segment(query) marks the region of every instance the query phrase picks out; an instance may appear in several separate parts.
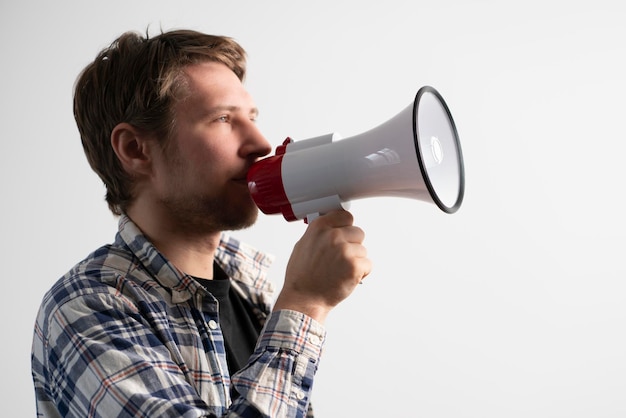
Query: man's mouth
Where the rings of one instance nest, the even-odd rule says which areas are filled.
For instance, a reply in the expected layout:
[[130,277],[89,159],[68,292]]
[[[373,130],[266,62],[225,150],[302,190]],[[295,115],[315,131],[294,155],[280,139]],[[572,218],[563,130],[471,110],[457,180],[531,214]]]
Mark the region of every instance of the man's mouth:
[[248,184],[248,180],[246,176],[242,176],[244,177],[234,177],[232,181],[238,184],[245,185],[247,188]]

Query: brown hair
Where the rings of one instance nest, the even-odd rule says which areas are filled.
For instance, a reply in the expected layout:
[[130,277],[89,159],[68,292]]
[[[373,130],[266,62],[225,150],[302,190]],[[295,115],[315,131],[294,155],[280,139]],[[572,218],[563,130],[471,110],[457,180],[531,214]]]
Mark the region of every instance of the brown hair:
[[129,123],[139,130],[148,134],[154,134],[163,146],[174,128],[172,107],[185,85],[182,71],[185,66],[206,61],[215,61],[225,64],[243,81],[246,69],[246,55],[242,47],[231,38],[211,35],[189,30],[174,30],[151,37],[134,32],[124,33],[109,46],[101,51],[93,62],[82,71],[76,82],[74,90],[74,114],[85,153],[92,168],[106,185],[106,200],[111,211],[117,215],[121,215],[132,201],[133,180],[120,163],[111,145],[111,133],[115,126],[123,122]]

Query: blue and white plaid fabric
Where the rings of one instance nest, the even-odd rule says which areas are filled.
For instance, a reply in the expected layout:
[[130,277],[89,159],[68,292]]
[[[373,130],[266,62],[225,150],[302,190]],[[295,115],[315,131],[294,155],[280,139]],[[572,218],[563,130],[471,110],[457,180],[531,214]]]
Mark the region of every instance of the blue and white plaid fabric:
[[[232,280],[234,288],[253,305],[258,318],[265,324],[256,348],[246,367],[231,378],[228,373],[223,338],[220,328],[216,300],[189,276],[181,272],[164,258],[127,216],[121,216],[115,242],[98,249],[61,278],[44,297],[35,325],[32,353],[32,366],[38,417],[132,417],[136,418],[221,416],[240,417],[312,417],[309,403],[314,375],[317,369],[325,336],[324,327],[306,315],[292,311],[271,312],[273,287],[265,276],[272,258],[223,234],[216,260]],[[232,404],[229,393],[232,384],[241,395]]]

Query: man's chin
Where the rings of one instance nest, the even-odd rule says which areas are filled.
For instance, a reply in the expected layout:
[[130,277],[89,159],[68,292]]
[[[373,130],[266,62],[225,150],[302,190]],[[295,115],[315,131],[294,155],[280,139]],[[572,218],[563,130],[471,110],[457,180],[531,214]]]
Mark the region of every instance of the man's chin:
[[223,220],[223,230],[239,230],[246,229],[254,225],[258,219],[259,213],[259,209],[255,206],[244,212],[238,211],[236,219],[234,216],[225,216]]

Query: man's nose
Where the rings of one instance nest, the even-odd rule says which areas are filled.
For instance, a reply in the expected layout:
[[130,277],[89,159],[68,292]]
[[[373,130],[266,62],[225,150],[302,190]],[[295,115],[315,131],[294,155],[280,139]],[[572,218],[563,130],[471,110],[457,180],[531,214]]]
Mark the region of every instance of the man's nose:
[[258,127],[255,123],[251,121],[248,127],[246,134],[246,140],[244,145],[242,148],[242,153],[246,156],[254,155],[258,158],[262,157],[269,154],[272,150],[272,146],[262,133]]

